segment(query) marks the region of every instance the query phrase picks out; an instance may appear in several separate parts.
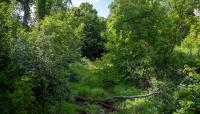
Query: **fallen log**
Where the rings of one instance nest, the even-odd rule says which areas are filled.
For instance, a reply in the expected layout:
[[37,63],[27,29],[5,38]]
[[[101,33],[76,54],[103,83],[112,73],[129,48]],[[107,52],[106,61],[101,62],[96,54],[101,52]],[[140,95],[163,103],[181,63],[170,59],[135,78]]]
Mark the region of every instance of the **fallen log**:
[[160,91],[158,88],[157,90],[151,93],[146,94],[142,95],[128,96],[114,96],[106,99],[103,101],[108,101],[121,100],[126,100],[130,99],[143,98],[148,97],[153,95],[156,94],[160,93]]
[[79,96],[74,97],[75,101],[78,103],[85,104],[89,103],[90,104],[94,104],[102,106],[104,108],[110,109],[114,111],[118,110],[118,108],[114,106],[114,102],[116,102],[118,100],[125,100],[132,99],[143,98],[147,97],[160,93],[160,89],[155,90],[154,92],[142,95],[128,96],[115,96],[104,99],[89,99]]

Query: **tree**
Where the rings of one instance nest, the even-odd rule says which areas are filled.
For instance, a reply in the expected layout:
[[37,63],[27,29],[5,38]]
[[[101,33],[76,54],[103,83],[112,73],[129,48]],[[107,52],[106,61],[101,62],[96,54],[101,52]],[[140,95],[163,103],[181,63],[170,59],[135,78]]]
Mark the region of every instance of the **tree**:
[[[0,5],[0,15],[1,19],[0,24],[0,48],[1,46],[0,51],[0,90],[1,88],[0,95],[1,93],[0,98],[1,99],[0,103],[2,106],[1,108],[0,106],[0,110],[2,113],[6,113],[9,109],[6,110],[6,106],[7,108],[10,104],[10,100],[8,96],[8,92],[5,92],[6,90],[8,91],[10,88],[10,84],[8,83],[9,79],[7,78],[8,76],[6,70],[9,66],[10,62],[11,62],[9,54],[10,50],[8,44],[9,44],[10,36],[9,34],[10,30],[10,25],[8,21],[9,13],[8,9],[9,5],[8,2],[4,1],[2,2],[1,0]],[[5,12],[6,10],[6,14]]]
[[[111,62],[118,70],[121,74],[124,79],[136,84],[140,80],[148,80],[150,77],[149,73],[158,77],[167,79],[167,76],[169,79],[172,67],[173,62],[173,51],[174,47],[182,41],[187,35],[190,28],[191,24],[195,21],[194,16],[191,12],[192,7],[189,7],[193,3],[189,1],[185,2],[179,0],[180,4],[177,4],[178,1],[174,1],[150,0],[151,1],[143,0],[128,0],[124,1],[120,0],[116,0],[110,5],[111,13],[107,22],[108,27],[107,31],[108,37],[108,43],[105,45],[108,51],[111,58]],[[181,11],[177,10],[181,8]]]
[[[29,93],[29,91],[24,91],[20,93],[22,94],[16,94],[21,91],[22,91],[22,87],[20,90],[20,88],[16,89],[17,81],[18,80],[19,81],[20,80],[24,85],[24,81],[20,78],[25,76],[20,75],[19,68],[18,59],[13,53],[16,49],[14,45],[15,45],[16,37],[16,31],[17,33],[16,27],[20,25],[18,21],[13,18],[11,14],[13,10],[11,1],[1,1],[0,4],[0,19],[1,17],[0,26],[0,47],[1,45],[0,54],[0,90],[1,88],[0,95],[0,103],[2,106],[0,107],[0,111],[5,114],[14,113],[18,110],[22,113],[25,113],[24,110],[27,107],[31,100],[23,99],[26,97],[21,97],[22,101],[18,102],[19,100],[14,99],[19,95],[24,95]],[[28,94],[26,98],[31,98]]]
[[56,106],[57,103],[65,101],[69,98],[69,88],[67,87],[68,83],[68,72],[69,74],[68,65],[80,59],[80,51],[81,43],[79,39],[75,35],[71,27],[67,23],[67,21],[61,19],[55,15],[53,16],[47,17],[39,24],[38,28],[35,28],[32,32],[26,33],[21,33],[21,37],[22,37],[26,47],[25,54],[26,54],[25,58],[26,58],[25,66],[26,70],[34,72],[35,76],[34,81],[33,79],[34,84],[32,89],[37,102],[42,105],[40,105],[42,109],[38,112],[49,113],[51,108],[52,107]]
[[89,58],[89,59],[93,60],[97,58],[101,57],[101,55],[104,51],[104,40],[101,35],[101,32],[105,30],[105,26],[104,23],[101,22],[97,15],[97,12],[94,8],[93,10],[93,6],[88,3],[83,3],[79,6],[81,7],[75,8],[77,7],[70,9],[70,10],[68,14],[69,16],[69,21],[71,21],[72,22],[68,24],[70,24],[77,30],[77,34],[80,38],[84,44],[82,48],[82,55]]
[[[115,0],[111,5],[111,14],[107,22],[108,27],[107,31],[108,37],[108,42],[106,46],[109,52],[111,58],[111,62],[118,70],[121,74],[123,79],[121,80],[126,80],[126,82],[132,84],[139,85],[139,80],[143,81],[148,80],[151,76],[155,74],[155,67],[152,60],[153,55],[157,53],[155,49],[157,46],[162,47],[161,45],[158,45],[158,43],[163,43],[163,48],[167,51],[159,53],[162,55],[166,53],[170,47],[169,42],[171,38],[168,34],[168,36],[165,34],[169,33],[171,25],[170,25],[170,21],[167,16],[162,14],[165,14],[166,10],[161,4],[159,0],[154,0],[150,1],[142,0],[141,1],[135,0],[128,0],[124,1],[120,0]],[[169,23],[164,25],[162,23]]]
[[55,11],[60,9],[65,10],[70,6],[67,5],[72,5],[72,1],[70,0],[55,0],[57,1],[53,0],[35,0],[36,2],[37,9],[36,11],[37,15],[37,19],[40,20],[44,19],[45,15],[49,15],[53,13],[51,12],[55,12]]

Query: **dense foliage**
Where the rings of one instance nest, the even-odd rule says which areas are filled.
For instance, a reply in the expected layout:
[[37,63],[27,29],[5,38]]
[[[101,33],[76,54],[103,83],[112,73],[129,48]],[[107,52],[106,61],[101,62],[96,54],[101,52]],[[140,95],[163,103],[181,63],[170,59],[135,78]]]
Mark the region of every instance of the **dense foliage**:
[[90,3],[83,3],[78,7],[72,7],[73,2],[70,0],[1,0],[0,3],[0,107],[0,113],[5,114],[96,114],[100,113],[119,114],[200,114],[200,20],[198,14],[193,13],[199,9],[199,0],[114,0],[110,6],[110,14],[107,18],[99,17],[96,10]]

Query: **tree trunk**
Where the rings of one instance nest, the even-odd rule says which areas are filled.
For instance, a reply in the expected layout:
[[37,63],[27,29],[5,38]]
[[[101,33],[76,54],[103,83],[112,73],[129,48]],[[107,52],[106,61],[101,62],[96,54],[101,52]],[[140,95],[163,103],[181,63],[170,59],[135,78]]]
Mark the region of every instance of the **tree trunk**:
[[44,19],[44,18],[46,14],[46,0],[38,0],[37,5],[37,19],[40,20]]
[[23,19],[23,23],[22,21],[23,26],[28,26],[28,21],[30,18],[30,5],[29,7],[30,3],[30,0],[22,0],[21,3],[23,8],[24,14]]

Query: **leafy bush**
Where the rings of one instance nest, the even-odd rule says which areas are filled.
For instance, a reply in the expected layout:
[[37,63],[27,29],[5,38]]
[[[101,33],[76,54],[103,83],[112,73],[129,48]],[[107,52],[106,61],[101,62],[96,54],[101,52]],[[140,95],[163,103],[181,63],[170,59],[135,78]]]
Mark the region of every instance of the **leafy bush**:
[[189,76],[186,82],[185,82],[179,86],[178,91],[175,92],[175,98],[177,103],[176,112],[173,113],[176,114],[196,114],[200,112],[200,75],[194,72],[194,68],[191,68],[187,66],[184,71],[187,75],[188,76]]
[[123,103],[121,107],[123,108],[123,110],[115,113],[113,114],[159,114],[158,110],[156,108],[152,102],[147,99],[137,99],[139,100],[135,100],[133,101],[129,100],[124,103]]
[[75,114],[76,113],[78,108],[77,105],[69,103],[64,101],[59,101],[61,102],[57,102],[55,106],[53,106],[49,109],[49,113],[54,114],[58,113],[61,114]]
[[11,93],[12,102],[13,106],[14,109],[16,114],[28,114],[30,110],[29,108],[32,107],[32,104],[35,100],[34,93],[33,95],[32,89],[33,85],[32,84],[32,80],[31,75],[25,75],[16,80],[15,85],[15,89],[13,93]]

